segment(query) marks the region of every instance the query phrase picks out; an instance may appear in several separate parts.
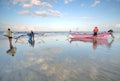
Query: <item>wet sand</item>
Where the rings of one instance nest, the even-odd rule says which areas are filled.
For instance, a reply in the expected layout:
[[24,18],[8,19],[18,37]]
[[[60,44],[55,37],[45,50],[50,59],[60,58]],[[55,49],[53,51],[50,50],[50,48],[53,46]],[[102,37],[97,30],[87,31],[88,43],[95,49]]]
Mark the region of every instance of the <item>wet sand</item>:
[[68,39],[68,34],[64,33],[48,33],[43,36],[36,35],[34,45],[32,45],[28,42],[28,38],[27,37],[23,37],[16,41],[16,39],[13,39],[13,45],[15,49],[14,55],[9,52],[9,53],[6,52],[10,49],[8,39],[4,37],[1,37],[0,40],[0,81],[120,81],[120,49],[119,51],[120,43],[120,34],[115,34],[115,39],[110,38],[107,40],[99,40],[95,45],[93,42],[89,41],[78,40]]

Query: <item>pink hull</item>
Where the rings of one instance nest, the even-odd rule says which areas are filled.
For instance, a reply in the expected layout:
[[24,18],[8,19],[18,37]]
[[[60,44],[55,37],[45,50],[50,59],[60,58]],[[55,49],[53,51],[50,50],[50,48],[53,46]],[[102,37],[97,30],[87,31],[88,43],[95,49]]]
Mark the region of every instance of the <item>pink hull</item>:
[[[93,34],[82,34],[71,33],[69,34],[73,37],[71,38],[93,38]],[[101,33],[97,35],[97,38],[100,39],[107,39],[110,34],[107,32],[105,33]]]
[[[91,38],[73,38],[70,40],[70,44],[72,42],[78,41],[89,42],[93,43],[95,41]],[[104,45],[108,45],[108,40],[106,39],[96,39],[95,42],[96,40],[97,44]]]

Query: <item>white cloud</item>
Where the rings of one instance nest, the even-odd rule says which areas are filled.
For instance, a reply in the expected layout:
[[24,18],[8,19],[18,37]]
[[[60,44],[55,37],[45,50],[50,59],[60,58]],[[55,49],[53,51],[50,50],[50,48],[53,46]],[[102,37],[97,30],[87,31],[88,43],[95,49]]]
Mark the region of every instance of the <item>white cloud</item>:
[[19,4],[20,5],[24,8],[29,8],[33,6],[37,6],[48,7],[52,7],[52,5],[50,3],[46,2],[43,0],[14,0],[11,2],[15,5]]
[[41,1],[39,0],[31,0],[31,4],[38,5],[40,5]]
[[46,2],[43,2],[39,5],[46,7],[52,7],[52,5]]
[[115,25],[115,27],[120,28],[120,23],[119,23]]
[[17,12],[20,14],[31,15],[33,14],[29,11],[27,10],[25,10],[23,11]]
[[29,8],[33,6],[32,4],[23,4],[22,7],[27,8]]
[[93,4],[92,3],[92,7],[94,7],[100,3],[100,0],[95,0]]
[[61,13],[59,11],[55,10],[48,10],[48,12],[49,12],[51,16],[61,16]]
[[37,11],[33,13],[36,15],[41,16],[47,16],[49,14],[45,11]]
[[58,17],[62,15],[61,14],[59,11],[53,10],[50,10],[46,11],[37,11],[33,14],[40,16],[46,17],[47,16],[54,16]]
[[41,0],[31,0],[30,4],[38,6],[47,7],[51,7],[53,6],[49,3]]
[[49,9],[50,10],[44,11],[36,11],[32,12],[31,10],[31,12],[27,10],[22,11],[18,12],[19,14],[26,15],[30,15],[39,16],[46,17],[50,16],[55,17],[60,17],[61,15],[62,14],[58,11]]
[[66,4],[73,1],[74,0],[64,0],[65,5]]

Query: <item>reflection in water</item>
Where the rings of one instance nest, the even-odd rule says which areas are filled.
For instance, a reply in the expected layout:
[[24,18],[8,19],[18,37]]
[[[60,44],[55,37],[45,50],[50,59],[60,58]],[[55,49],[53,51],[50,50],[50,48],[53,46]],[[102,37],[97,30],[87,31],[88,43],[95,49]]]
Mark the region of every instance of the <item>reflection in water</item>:
[[[94,44],[92,45],[96,47],[95,48],[99,45],[104,45],[111,48],[112,50],[104,49],[106,50],[101,51],[101,49],[97,48],[98,51],[93,51],[93,50],[89,48],[82,49],[81,50],[82,46],[79,48],[73,45],[69,44],[68,40],[67,42],[65,35],[63,38],[59,36],[55,37],[54,35],[52,38],[48,37],[44,38],[45,42],[44,44],[39,44],[38,42],[40,39],[36,40],[36,48],[34,49],[30,47],[26,48],[26,44],[24,44],[24,41],[28,44],[28,38],[24,38],[19,42],[23,42],[22,44],[23,44],[21,48],[19,45],[19,55],[18,55],[14,58],[16,59],[10,58],[9,65],[8,63],[8,59],[5,58],[7,57],[1,57],[0,60],[0,69],[2,69],[0,72],[0,81],[119,81],[120,79],[120,61],[119,56],[120,58],[119,51],[116,51],[116,48],[111,47],[111,46],[114,40],[110,41],[110,42],[107,40],[95,40],[94,43],[92,39],[81,40],[75,39],[71,39],[70,41],[71,43],[77,41],[88,42],[92,43],[90,44],[85,43],[86,47],[89,47],[89,45]],[[2,58],[6,59],[5,61],[3,60],[2,59]],[[60,39],[56,41],[55,42],[56,39]],[[117,45],[115,42],[117,48],[118,41]],[[118,46],[117,50],[119,48]],[[114,55],[113,53],[114,51]]]
[[93,43],[93,49],[96,49],[98,45],[105,45],[109,48],[110,48],[114,40],[113,38],[109,43],[108,40],[109,39],[94,39],[94,40],[91,38],[81,38],[83,39],[79,38],[81,39],[77,38],[78,39],[74,38],[71,38],[70,41],[70,43],[77,41],[88,42]]
[[35,44],[35,40],[30,40],[29,38],[28,42],[33,48]]
[[12,45],[12,43],[8,46],[10,46],[10,49],[7,50],[6,53],[12,56],[14,56],[16,52],[16,50],[17,48]]
[[14,56],[16,52],[16,47],[9,47],[11,48],[6,51],[8,55],[9,54],[11,54],[9,55]]

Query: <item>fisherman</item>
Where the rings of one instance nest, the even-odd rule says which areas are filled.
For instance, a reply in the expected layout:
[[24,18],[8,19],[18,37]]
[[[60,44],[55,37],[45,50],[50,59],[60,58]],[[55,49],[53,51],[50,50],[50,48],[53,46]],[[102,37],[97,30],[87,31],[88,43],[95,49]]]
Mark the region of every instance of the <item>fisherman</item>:
[[33,31],[32,31],[28,34],[29,38],[28,42],[34,47],[35,40],[34,39],[34,35]]
[[7,33],[8,31],[8,37],[10,45],[11,47],[12,45],[12,33],[13,33],[9,27]]
[[97,26],[96,26],[93,31],[94,32],[93,36],[97,36],[98,31],[99,31]]
[[34,34],[32,30],[31,33],[33,42],[34,40]]
[[93,31],[94,32],[93,37],[93,42],[96,42],[96,39],[98,31],[99,31],[97,26],[96,26]]

